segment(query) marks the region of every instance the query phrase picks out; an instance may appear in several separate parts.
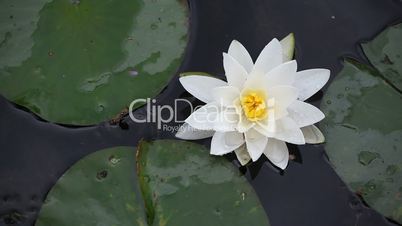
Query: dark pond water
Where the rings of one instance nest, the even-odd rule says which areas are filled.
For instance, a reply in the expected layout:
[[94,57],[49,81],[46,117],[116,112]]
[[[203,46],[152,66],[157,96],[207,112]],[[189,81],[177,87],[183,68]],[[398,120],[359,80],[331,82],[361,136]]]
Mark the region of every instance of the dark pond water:
[[[335,1],[321,0],[190,0],[191,14],[190,39],[185,58],[179,71],[202,71],[221,76],[223,73],[221,52],[226,50],[232,39],[238,39],[249,49],[254,59],[264,45],[274,37],[282,38],[290,32],[295,32],[297,43],[297,58],[300,69],[315,67],[323,67],[331,69],[333,78],[342,67],[342,57],[346,55],[365,61],[358,43],[373,37],[389,24],[402,20],[402,2],[389,0],[339,0]],[[111,125],[107,122],[91,127],[68,127],[44,122],[25,110],[0,97],[0,225],[33,225],[46,193],[69,166],[86,155],[100,149],[120,145],[135,146],[140,138],[150,139],[171,138],[173,134],[157,131],[155,124],[135,124],[126,117],[117,125]],[[366,207],[345,185],[334,172],[328,162],[322,145],[308,145],[291,148],[297,158],[295,162],[291,162],[286,171],[279,174],[265,159],[244,170],[260,198],[273,226],[370,226],[393,225],[380,215]],[[174,99],[180,96],[187,96],[175,77],[157,100],[164,104],[172,104]],[[311,102],[318,105],[322,95],[318,94],[311,98]],[[183,106],[179,109],[183,117],[188,114],[188,110]],[[139,109],[136,114],[144,114],[144,109]],[[209,140],[201,141],[208,146]],[[228,160],[233,160],[233,156],[229,156]]]

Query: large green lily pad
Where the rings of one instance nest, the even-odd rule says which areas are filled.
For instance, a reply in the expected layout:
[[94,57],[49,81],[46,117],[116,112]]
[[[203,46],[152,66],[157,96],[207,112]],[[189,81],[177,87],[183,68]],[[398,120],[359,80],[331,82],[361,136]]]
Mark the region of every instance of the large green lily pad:
[[99,151],[89,155],[70,168],[50,191],[40,212],[36,226],[61,226],[65,225],[96,226],[127,226],[131,225],[142,226],[148,225],[159,226],[173,226],[204,225],[216,226],[221,225],[242,226],[246,225],[255,226],[264,226],[269,225],[267,217],[254,191],[247,181],[232,164],[222,157],[212,157],[206,148],[200,145],[185,142],[170,140],[163,140],[150,142],[142,142],[137,152],[137,163],[135,164],[134,148],[118,147]]
[[[402,27],[399,25],[388,29],[372,42],[365,45],[365,50],[370,61],[374,64],[376,68],[350,60],[345,61],[344,68],[334,80],[325,94],[321,107],[327,117],[321,124],[326,140],[325,149],[335,169],[342,179],[372,207],[384,215],[402,224],[402,95],[399,88],[402,75],[401,60],[395,60],[402,55],[402,47],[400,43],[402,35]],[[388,59],[394,63],[389,64]]]
[[41,210],[35,226],[87,226],[91,225],[102,226],[122,226],[135,225],[142,226],[146,225],[146,217],[139,189],[135,172],[135,159],[134,148],[124,147],[117,147],[96,152],[86,157],[78,162],[63,175],[49,193]]
[[164,140],[149,142],[144,142],[140,145],[137,155],[137,169],[142,190],[146,201],[149,225],[180,226],[203,226],[207,225],[214,226],[222,225],[241,226],[264,226],[269,225],[267,217],[253,189],[246,180],[233,165],[223,158],[209,155],[209,150],[202,146],[188,142]]
[[28,108],[45,119],[56,123],[83,125],[94,124],[112,118],[128,105],[133,99],[152,97],[159,93],[176,71],[181,61],[187,40],[187,7],[180,0],[158,0],[154,1],[134,0],[110,0],[106,1],[86,0],[33,0],[28,2],[21,0],[0,0],[0,93],[12,101]]

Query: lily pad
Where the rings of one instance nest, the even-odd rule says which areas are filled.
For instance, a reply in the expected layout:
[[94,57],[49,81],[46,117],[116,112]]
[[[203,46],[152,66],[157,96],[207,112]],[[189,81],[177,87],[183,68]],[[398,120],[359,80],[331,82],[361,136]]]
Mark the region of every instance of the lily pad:
[[160,92],[179,67],[187,41],[187,8],[180,0],[162,1],[122,0],[99,1],[93,0],[64,0],[56,1],[34,0],[29,2],[5,0],[0,2],[0,93],[15,103],[22,105],[49,121],[66,124],[87,125],[97,123],[111,118],[127,106],[135,99],[153,97]]
[[212,157],[206,148],[196,144],[171,140],[163,140],[151,142],[142,142],[137,153],[137,163],[135,167],[135,152],[133,148],[125,147],[119,147],[102,150],[89,155],[84,158],[71,167],[59,180],[48,194],[39,215],[36,226],[61,226],[65,225],[98,226],[102,225],[130,226],[161,225],[168,226],[207,225],[260,226],[269,225],[267,217],[253,189],[246,180],[232,164],[222,157]]
[[137,184],[137,180],[135,172],[135,159],[134,148],[124,147],[117,147],[96,152],[82,159],[67,171],[52,189],[49,193],[41,210],[35,226],[69,226],[74,225],[87,226],[91,225],[104,226],[117,225],[122,226],[135,225],[142,226],[146,225],[146,219],[140,192]]
[[400,90],[402,90],[402,50],[401,46],[402,34],[402,24],[397,24],[399,25],[392,26],[387,29],[379,35],[372,41],[368,43],[362,45],[364,52],[376,69],[380,71],[384,78],[388,80],[395,86]]
[[258,226],[269,225],[267,217],[253,189],[248,183],[245,177],[240,174],[238,169],[224,158],[209,155],[209,150],[202,146],[187,142],[167,140],[141,143],[137,155],[137,168],[140,182],[147,208],[149,225],[182,226],[187,225],[200,226],[209,225],[213,226],[218,225],[245,226],[243,225]]
[[[365,50],[369,59],[376,68],[350,60],[346,60],[344,68],[331,84],[324,96],[321,108],[327,117],[320,125],[327,140],[325,147],[330,160],[337,172],[350,188],[361,196],[367,204],[389,218],[402,224],[402,94],[398,88],[400,84],[402,72],[400,62],[392,65],[378,61],[385,56],[393,60],[402,54],[400,43],[402,32],[402,27],[398,25],[387,30],[371,43],[365,45]],[[388,74],[389,70],[396,70],[394,75]]]

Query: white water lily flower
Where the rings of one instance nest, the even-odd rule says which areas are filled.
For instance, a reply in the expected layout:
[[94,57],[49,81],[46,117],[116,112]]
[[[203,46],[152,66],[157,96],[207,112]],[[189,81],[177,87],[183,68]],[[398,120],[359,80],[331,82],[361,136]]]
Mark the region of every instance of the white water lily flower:
[[209,76],[189,75],[180,78],[180,82],[188,92],[206,104],[194,112],[186,119],[185,123],[176,135],[178,138],[194,140],[212,137],[210,153],[214,155],[223,155],[234,151],[240,163],[244,165],[251,160],[256,162],[263,153],[275,165],[284,170],[288,164],[289,156],[286,142],[294,144],[319,143],[324,141],[324,137],[317,127],[313,125],[324,118],[324,114],[316,107],[307,103],[303,102],[322,88],[329,79],[330,71],[326,69],[312,69],[297,72],[297,62],[292,59],[294,48],[294,39],[292,34],[280,42],[275,38],[264,48],[254,63],[248,52],[242,44],[234,40],[231,44],[227,53],[223,53],[223,63],[227,82]]

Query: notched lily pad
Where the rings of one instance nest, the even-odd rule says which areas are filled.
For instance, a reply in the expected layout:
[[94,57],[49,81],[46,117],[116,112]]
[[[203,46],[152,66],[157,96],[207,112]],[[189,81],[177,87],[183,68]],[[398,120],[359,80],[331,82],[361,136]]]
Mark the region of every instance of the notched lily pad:
[[137,153],[137,168],[141,187],[146,202],[149,225],[163,225],[167,226],[202,225],[262,226],[269,225],[267,217],[253,189],[235,167],[224,158],[209,155],[209,151],[203,146],[187,142],[168,140],[160,140],[151,142],[142,142]]
[[63,226],[78,225],[85,226],[106,225],[124,226],[135,225],[139,226],[152,225],[174,226],[203,225],[264,226],[269,225],[267,217],[254,191],[247,181],[232,164],[223,158],[210,156],[208,150],[202,146],[190,143],[171,140],[163,140],[150,142],[142,142],[137,152],[137,164],[135,164],[134,148],[119,147],[102,150],[89,155],[85,157],[70,168],[58,181],[48,194],[39,215],[36,226]]
[[55,1],[35,0],[27,2],[6,0],[0,2],[0,93],[15,103],[22,105],[49,121],[66,124],[86,125],[93,124],[110,119],[137,98],[153,97],[159,93],[176,71],[181,61],[187,41],[187,9],[180,0],[165,1],[113,0],[100,2],[95,0],[76,1],[66,0]]
[[[401,60],[393,62],[402,51],[400,43],[402,35],[402,26],[398,25],[388,29],[378,36],[374,41],[364,45],[364,49],[369,59],[376,68],[347,59],[344,68],[331,84],[324,96],[321,108],[327,117],[320,125],[327,141],[325,147],[330,160],[341,177],[355,192],[361,195],[367,204],[389,218],[402,224],[402,95],[399,89],[402,76]],[[386,55],[392,63],[384,61]],[[391,76],[390,71],[396,71]]]

